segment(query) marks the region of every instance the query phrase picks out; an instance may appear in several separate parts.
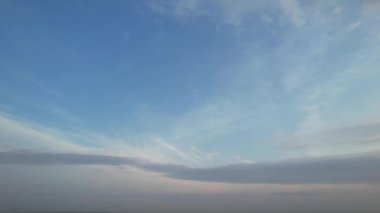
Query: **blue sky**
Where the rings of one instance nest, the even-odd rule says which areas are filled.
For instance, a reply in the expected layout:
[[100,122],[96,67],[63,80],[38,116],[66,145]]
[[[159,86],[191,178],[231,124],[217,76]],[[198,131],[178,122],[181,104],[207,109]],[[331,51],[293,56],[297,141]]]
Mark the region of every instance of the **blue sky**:
[[[58,136],[74,144],[88,148],[108,148],[108,142],[133,149],[149,149],[161,143],[166,144],[161,149],[172,152],[166,145],[176,149],[203,166],[240,161],[256,161],[308,155],[326,155],[324,149],[333,149],[317,142],[304,143],[293,138],[320,131],[377,122],[379,102],[379,76],[378,72],[379,42],[378,14],[371,4],[377,6],[376,2],[369,1],[321,2],[270,1],[266,2],[194,1],[113,1],[109,3],[98,1],[91,2],[3,1],[1,28],[1,108],[5,119],[21,119],[20,126],[24,122],[51,128],[58,132],[66,132]],[[293,144],[303,143],[303,149],[295,150],[282,148]],[[173,152],[172,161],[183,160],[185,164],[192,163]],[[339,152],[351,152],[351,147],[338,147]],[[70,138],[69,134],[75,134],[77,138]],[[20,148],[27,148],[14,144],[8,144]],[[127,150],[123,155],[129,155]]]
[[[378,153],[380,149],[380,16],[380,3],[372,0],[328,1],[299,1],[295,0],[265,1],[221,0],[113,1],[0,1],[0,152],[25,150],[33,152],[72,153],[87,155],[104,155],[112,157],[130,157],[160,164],[176,164],[194,168],[212,167],[245,163],[280,162],[292,159],[331,158]],[[184,176],[170,172],[165,175],[175,179]]]

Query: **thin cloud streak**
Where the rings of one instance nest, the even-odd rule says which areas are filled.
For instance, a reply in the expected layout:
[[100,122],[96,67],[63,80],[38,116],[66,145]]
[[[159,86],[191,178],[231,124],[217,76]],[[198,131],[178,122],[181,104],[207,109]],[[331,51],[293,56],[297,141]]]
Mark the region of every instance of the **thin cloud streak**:
[[42,165],[111,165],[109,166],[121,165],[130,166],[148,171],[159,173],[170,178],[196,181],[213,182],[255,184],[331,184],[362,183],[367,184],[380,183],[380,157],[375,153],[357,156],[313,158],[275,162],[247,164],[237,164],[220,167],[206,168],[195,168],[179,165],[153,163],[142,159],[125,157],[85,154],[61,153],[44,153],[21,151],[0,152],[0,164]]

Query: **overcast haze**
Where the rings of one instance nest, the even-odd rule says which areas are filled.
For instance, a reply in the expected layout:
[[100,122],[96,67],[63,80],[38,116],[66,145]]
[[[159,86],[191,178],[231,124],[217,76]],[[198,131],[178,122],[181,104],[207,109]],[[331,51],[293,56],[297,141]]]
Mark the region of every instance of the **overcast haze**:
[[246,1],[242,0],[128,0],[93,1],[0,0],[0,211],[5,212],[298,212],[380,212],[380,182],[380,1],[372,0],[309,1],[291,0]]

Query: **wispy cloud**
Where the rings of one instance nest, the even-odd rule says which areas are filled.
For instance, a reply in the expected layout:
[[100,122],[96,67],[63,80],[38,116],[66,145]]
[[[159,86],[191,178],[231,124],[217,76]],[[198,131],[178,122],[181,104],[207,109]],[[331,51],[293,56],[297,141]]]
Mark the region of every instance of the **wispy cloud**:
[[310,131],[314,128],[307,128],[309,132],[297,132],[292,136],[281,138],[277,139],[281,141],[280,145],[281,149],[290,150],[293,152],[303,152],[313,156],[329,155],[334,154],[361,153],[371,151],[380,150],[380,123],[374,119],[373,121],[369,121],[360,123],[337,127],[326,127],[318,129],[315,127],[315,131]]
[[161,14],[176,16],[180,21],[189,20],[196,18],[206,17],[214,21],[219,24],[225,24],[240,30],[245,28],[244,23],[249,21],[250,18],[255,16],[260,17],[264,20],[272,20],[272,18],[268,19],[268,15],[272,16],[276,12],[280,12],[291,23],[297,26],[302,26],[304,22],[303,14],[297,0],[269,1],[255,1],[233,0],[210,0],[202,1],[196,0],[174,1],[171,0],[167,1],[151,1],[147,4],[148,8]]
[[110,154],[122,156],[128,156],[146,159],[150,161],[163,163],[178,162],[188,165],[199,166],[210,160],[210,153],[205,153],[198,150],[192,145],[192,149],[184,151],[172,144],[157,136],[147,136],[143,138],[143,142],[136,142],[127,137],[121,136],[111,136],[97,133],[97,134],[81,129],[76,131],[70,130],[66,130],[50,127],[34,122],[13,116],[4,112],[0,112],[0,149],[4,150],[20,149],[46,151],[63,152]]
[[49,150],[75,151],[84,151],[90,149],[75,143],[62,136],[64,131],[57,131],[56,129],[47,127],[33,122],[27,121],[13,117],[11,115],[1,112],[0,115],[0,134],[1,144],[8,147],[19,148],[23,148],[28,149],[33,148]]

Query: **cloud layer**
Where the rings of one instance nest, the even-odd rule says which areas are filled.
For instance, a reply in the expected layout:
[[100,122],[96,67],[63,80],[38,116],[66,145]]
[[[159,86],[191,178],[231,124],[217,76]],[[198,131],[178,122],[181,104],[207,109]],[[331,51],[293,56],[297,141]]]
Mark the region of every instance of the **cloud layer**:
[[282,184],[332,184],[355,183],[380,183],[380,158],[377,153],[357,156],[334,157],[326,158],[314,158],[263,163],[245,164],[237,164],[220,167],[206,168],[195,168],[172,164],[166,164],[152,163],[143,159],[100,155],[65,153],[42,153],[23,151],[9,151],[0,153],[0,164],[44,165],[54,164],[71,165],[124,165],[159,173],[169,177],[177,179],[213,182],[236,183],[259,183]]

